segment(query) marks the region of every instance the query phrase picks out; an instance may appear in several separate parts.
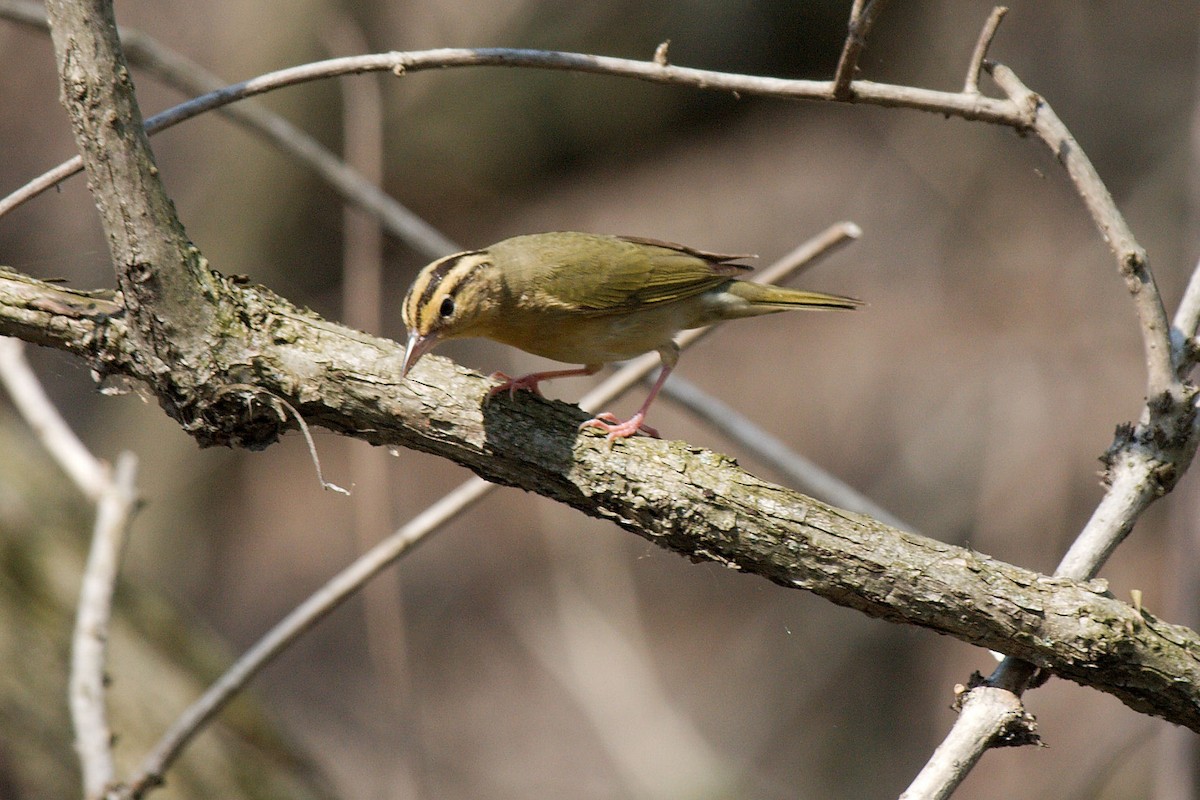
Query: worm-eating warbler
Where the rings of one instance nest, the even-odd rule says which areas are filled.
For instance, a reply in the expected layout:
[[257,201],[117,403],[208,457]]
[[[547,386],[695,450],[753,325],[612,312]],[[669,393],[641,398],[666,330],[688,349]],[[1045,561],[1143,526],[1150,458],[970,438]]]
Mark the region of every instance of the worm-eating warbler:
[[408,335],[403,374],[442,339],[482,336],[557,361],[583,364],[583,368],[532,373],[515,379],[496,372],[505,381],[490,394],[525,389],[538,393],[538,382],[553,377],[593,374],[605,364],[657,349],[663,369],[641,408],[629,420],[621,421],[607,412],[579,426],[601,428],[610,440],[631,436],[639,430],[658,436],[644,421],[646,413],[678,359],[679,350],[672,338],[680,331],[724,320],[803,308],[852,309],[861,303],[851,298],[739,281],[733,277],[751,268],[731,262],[748,256],[714,254],[675,244],[638,238],[570,232],[553,232],[512,237],[484,249],[459,253],[436,260],[420,271],[404,300],[402,314]]

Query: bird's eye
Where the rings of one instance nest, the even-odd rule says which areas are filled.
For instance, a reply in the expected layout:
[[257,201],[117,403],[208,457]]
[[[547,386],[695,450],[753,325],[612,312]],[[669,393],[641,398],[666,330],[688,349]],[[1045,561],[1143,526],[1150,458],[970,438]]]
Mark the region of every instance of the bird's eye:
[[452,316],[455,310],[455,303],[453,297],[445,297],[441,304],[439,312],[441,317],[446,318]]

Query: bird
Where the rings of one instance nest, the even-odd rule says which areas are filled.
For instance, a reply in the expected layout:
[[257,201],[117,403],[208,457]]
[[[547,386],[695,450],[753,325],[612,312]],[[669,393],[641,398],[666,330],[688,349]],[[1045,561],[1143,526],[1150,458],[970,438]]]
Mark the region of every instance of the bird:
[[559,362],[582,364],[579,368],[536,372],[514,378],[497,371],[492,377],[501,381],[488,396],[527,390],[540,395],[539,383],[551,378],[592,375],[609,362],[620,361],[654,350],[660,355],[662,369],[640,409],[625,421],[606,411],[582,423],[578,429],[599,428],[610,443],[642,432],[657,438],[659,432],[645,423],[647,412],[679,358],[676,333],[720,321],[803,308],[855,309],[863,304],[856,298],[747,282],[736,278],[752,268],[737,262],[754,256],[712,253],[672,242],[629,236],[560,231],[514,236],[482,249],[460,252],[437,259],[420,270],[403,300],[402,319],[408,336],[401,371],[405,377],[422,356],[446,339],[483,337]]

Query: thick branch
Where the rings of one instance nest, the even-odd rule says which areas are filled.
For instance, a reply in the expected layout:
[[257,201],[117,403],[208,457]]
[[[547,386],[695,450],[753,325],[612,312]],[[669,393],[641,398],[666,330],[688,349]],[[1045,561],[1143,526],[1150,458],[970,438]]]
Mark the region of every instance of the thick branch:
[[[536,492],[617,524],[689,558],[715,561],[793,588],[801,588],[874,616],[927,627],[968,642],[1018,656],[1072,680],[1110,692],[1133,707],[1200,730],[1200,637],[1184,628],[1166,625],[1106,595],[1101,586],[1045,577],[972,552],[898,531],[754,478],[725,457],[681,443],[635,439],[606,449],[602,438],[576,433],[584,414],[576,407],[529,398],[483,402],[490,382],[437,357],[424,359],[407,382],[398,380],[399,346],[319,319],[260,288],[230,286],[240,319],[248,321],[238,350],[220,353],[224,379],[187,403],[205,411],[193,422],[192,433],[208,444],[266,445],[282,424],[261,393],[273,392],[301,410],[309,421],[380,444],[404,445],[451,458],[490,480]],[[119,352],[102,361],[136,373],[138,363],[121,360]],[[4,320],[7,297],[0,282],[0,320]],[[238,389],[252,382],[260,392]]]
[[[119,360],[127,361],[131,355],[123,350],[126,328],[123,308],[112,291],[86,292],[44,282],[0,266],[0,335],[16,337],[31,343],[63,350],[86,358],[95,365],[120,353]],[[127,370],[126,366],[111,371],[119,372]]]
[[204,384],[208,378],[211,341],[200,334],[212,332],[222,297],[219,279],[188,240],[158,174],[119,39],[109,0],[49,0],[47,7],[61,81],[61,94],[89,180],[89,187],[105,230],[130,326],[127,331],[144,366],[141,370],[170,414],[186,422],[192,412],[173,403],[168,386]]

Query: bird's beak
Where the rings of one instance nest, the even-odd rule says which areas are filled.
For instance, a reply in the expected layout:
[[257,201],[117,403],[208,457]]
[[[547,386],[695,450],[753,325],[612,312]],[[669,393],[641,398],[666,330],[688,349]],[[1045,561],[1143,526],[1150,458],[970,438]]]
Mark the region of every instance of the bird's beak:
[[406,375],[422,356],[433,348],[439,341],[435,334],[420,335],[416,330],[410,330],[408,336],[402,369],[402,376]]

